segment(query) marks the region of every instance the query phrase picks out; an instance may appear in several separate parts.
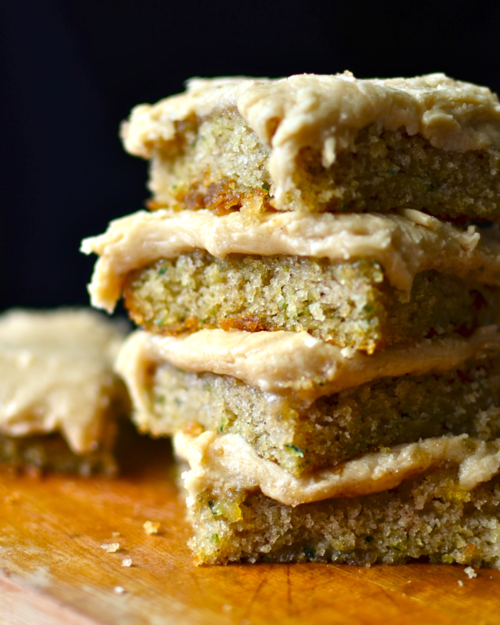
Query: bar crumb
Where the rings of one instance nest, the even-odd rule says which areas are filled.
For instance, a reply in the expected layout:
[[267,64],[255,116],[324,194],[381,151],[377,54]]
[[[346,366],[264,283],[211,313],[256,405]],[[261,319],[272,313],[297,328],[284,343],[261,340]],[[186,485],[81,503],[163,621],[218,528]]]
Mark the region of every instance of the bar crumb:
[[462,587],[464,586],[462,585],[464,585],[462,580],[458,580],[458,585]]
[[144,522],[143,527],[146,534],[151,535],[158,534],[158,532],[160,528],[160,523],[158,522],[153,522],[149,520],[148,520]]
[[122,566],[125,567],[131,567],[132,563],[132,559],[128,558],[126,558],[122,560]]
[[117,594],[124,594],[126,593],[125,589],[121,586],[115,586],[114,588],[114,592]]
[[464,569],[464,571],[470,579],[477,577],[477,573],[475,571],[472,567],[468,567]]
[[113,542],[115,543],[102,544],[101,547],[104,550],[108,553],[113,553],[117,552],[120,548],[120,544],[117,542]]

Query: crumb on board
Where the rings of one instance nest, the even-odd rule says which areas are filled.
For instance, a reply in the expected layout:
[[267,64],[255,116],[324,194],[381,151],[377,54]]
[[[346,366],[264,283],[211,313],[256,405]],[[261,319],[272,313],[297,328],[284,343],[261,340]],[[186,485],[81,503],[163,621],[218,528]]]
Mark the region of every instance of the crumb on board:
[[121,586],[115,586],[114,588],[114,592],[117,594],[124,594],[126,592],[124,588]]
[[105,543],[100,546],[104,550],[108,553],[113,553],[117,552],[120,548],[120,544],[118,542],[115,542],[111,543]]
[[132,563],[132,559],[130,558],[126,558],[122,560],[122,566],[125,567],[131,567]]
[[113,537],[119,537],[121,535],[120,532],[116,531],[113,531],[112,534]]
[[475,571],[472,567],[468,567],[464,569],[464,571],[470,579],[477,577],[477,573]]
[[148,520],[144,522],[143,527],[145,532],[149,535],[158,534],[158,532],[160,528],[160,523],[158,522],[153,522],[149,520]]
[[464,585],[463,582],[464,581],[458,580],[458,585],[462,587]]

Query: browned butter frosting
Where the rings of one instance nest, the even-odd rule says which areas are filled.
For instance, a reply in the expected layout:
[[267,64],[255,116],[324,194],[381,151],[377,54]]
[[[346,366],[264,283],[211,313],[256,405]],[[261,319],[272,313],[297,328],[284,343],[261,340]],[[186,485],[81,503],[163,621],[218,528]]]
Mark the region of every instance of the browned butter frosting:
[[400,376],[408,374],[421,375],[433,371],[445,371],[454,369],[470,359],[479,359],[500,353],[500,334],[495,325],[478,329],[469,339],[454,335],[425,339],[411,345],[394,346],[371,355],[348,348],[339,348],[315,338],[305,332],[296,333],[283,331],[250,333],[241,331],[202,330],[193,334],[177,337],[156,335],[141,331],[133,332],[126,341],[117,359],[116,368],[127,382],[137,411],[149,412],[151,404],[148,386],[148,375],[156,363],[167,362],[185,371],[208,372],[231,376],[265,392],[281,394],[294,393],[305,401],[314,401],[317,397],[333,393],[384,377]]

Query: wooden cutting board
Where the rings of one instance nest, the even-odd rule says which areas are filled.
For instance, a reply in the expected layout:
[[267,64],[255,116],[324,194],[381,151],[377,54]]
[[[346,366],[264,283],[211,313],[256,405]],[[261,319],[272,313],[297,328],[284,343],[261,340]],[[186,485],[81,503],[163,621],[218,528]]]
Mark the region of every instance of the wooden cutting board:
[[[168,445],[165,441],[142,441],[130,462],[131,468],[119,479],[17,476],[3,473],[0,480],[0,625],[152,625],[213,623],[245,625],[271,623],[319,625],[323,623],[384,625],[399,624],[497,624],[500,620],[500,571],[478,570],[476,577],[470,580],[461,566],[415,564],[411,566],[362,568],[332,565],[235,565],[224,567],[194,567],[186,543],[190,533],[183,519],[184,511],[176,490]],[[157,535],[148,535],[142,526],[146,520],[161,524]],[[120,543],[117,552],[106,552],[101,544]],[[129,568],[121,564],[127,559],[133,560]]]

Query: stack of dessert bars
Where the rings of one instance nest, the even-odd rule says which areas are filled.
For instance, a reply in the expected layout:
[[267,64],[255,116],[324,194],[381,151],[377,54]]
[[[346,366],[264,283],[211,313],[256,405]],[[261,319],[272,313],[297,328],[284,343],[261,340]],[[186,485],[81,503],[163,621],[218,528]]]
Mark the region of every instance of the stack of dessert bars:
[[127,151],[151,160],[149,209],[112,222],[105,234],[83,241],[83,252],[99,254],[90,289],[93,305],[111,311],[122,294],[131,317],[140,327],[122,349],[117,366],[132,392],[137,427],[153,436],[173,436],[194,535],[190,543],[197,563],[330,561],[361,564],[400,563],[417,558],[500,567],[500,332],[500,239],[495,221],[500,221],[500,103],[490,90],[437,74],[409,79],[357,80],[349,73],[331,76],[301,75],[280,80],[224,79],[190,81],[186,92],[155,104],[136,107],[121,131]]

